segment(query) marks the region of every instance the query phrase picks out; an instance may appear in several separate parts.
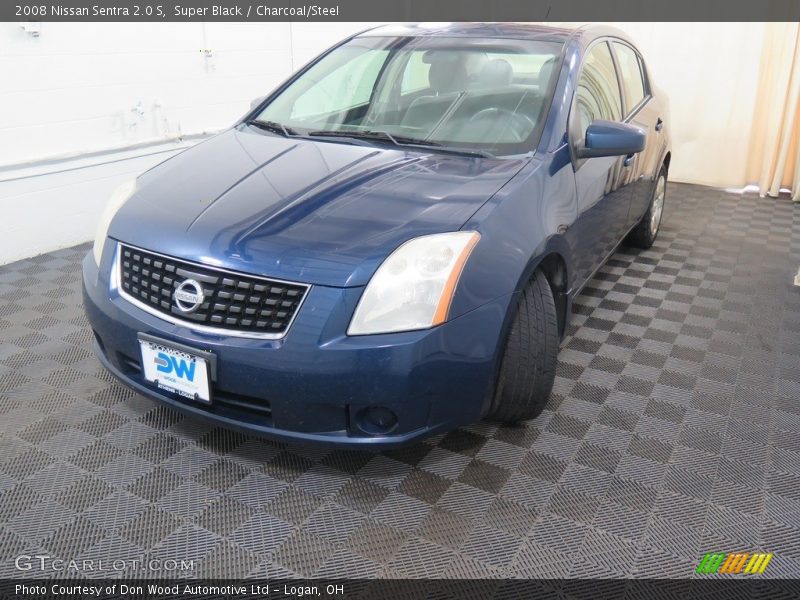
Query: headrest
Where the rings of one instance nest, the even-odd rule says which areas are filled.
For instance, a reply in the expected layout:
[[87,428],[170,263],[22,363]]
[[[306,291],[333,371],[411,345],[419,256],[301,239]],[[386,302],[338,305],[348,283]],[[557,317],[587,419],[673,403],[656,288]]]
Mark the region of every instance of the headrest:
[[467,87],[468,79],[466,68],[462,60],[445,55],[439,57],[434,57],[431,62],[428,75],[430,87],[438,93],[446,93],[462,91]]
[[545,62],[542,66],[539,72],[538,79],[538,83],[540,92],[544,90],[548,84],[553,70],[555,65],[556,59],[554,56]]
[[508,61],[501,59],[495,59],[487,61],[478,76],[477,87],[482,88],[490,88],[494,89],[507,87],[511,85],[513,78],[513,69]]

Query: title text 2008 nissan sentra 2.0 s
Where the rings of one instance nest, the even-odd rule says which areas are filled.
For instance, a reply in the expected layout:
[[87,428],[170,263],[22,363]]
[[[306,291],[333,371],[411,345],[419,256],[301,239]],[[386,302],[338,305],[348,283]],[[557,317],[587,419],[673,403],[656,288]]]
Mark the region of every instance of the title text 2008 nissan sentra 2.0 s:
[[382,27],[350,38],[322,55],[254,106],[236,126],[156,166],[115,191],[102,220],[94,247],[84,263],[85,304],[101,361],[121,381],[143,395],[220,424],[284,440],[379,448],[401,445],[487,417],[509,422],[531,419],[543,410],[553,383],[557,351],[577,292],[624,239],[645,249],[653,243],[661,222],[670,157],[667,104],[638,50],[621,32],[607,28],[562,29],[514,24]]

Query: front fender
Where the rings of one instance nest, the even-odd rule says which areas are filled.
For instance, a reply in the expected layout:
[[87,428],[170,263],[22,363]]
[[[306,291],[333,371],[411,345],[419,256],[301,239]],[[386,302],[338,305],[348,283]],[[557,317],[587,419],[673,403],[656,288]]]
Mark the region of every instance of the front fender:
[[577,204],[574,178],[570,162],[562,160],[561,153],[568,153],[568,147],[564,146],[558,151],[533,160],[473,216],[463,229],[476,229],[482,236],[465,267],[452,305],[451,314],[463,314],[500,296],[518,292],[524,288],[541,260],[553,253],[559,255],[567,271],[568,285],[571,286],[573,258],[572,251],[562,232],[575,224],[577,216]]

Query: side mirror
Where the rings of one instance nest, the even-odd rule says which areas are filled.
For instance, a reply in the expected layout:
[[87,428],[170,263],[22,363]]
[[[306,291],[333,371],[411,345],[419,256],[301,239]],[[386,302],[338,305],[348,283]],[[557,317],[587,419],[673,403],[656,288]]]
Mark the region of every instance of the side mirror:
[[606,157],[610,156],[631,155],[642,151],[645,147],[646,135],[642,130],[632,125],[604,120],[595,120],[587,128],[583,147],[578,148],[576,154],[578,158]]
[[250,104],[250,108],[251,110],[256,108],[266,97],[267,96],[262,96],[252,100]]

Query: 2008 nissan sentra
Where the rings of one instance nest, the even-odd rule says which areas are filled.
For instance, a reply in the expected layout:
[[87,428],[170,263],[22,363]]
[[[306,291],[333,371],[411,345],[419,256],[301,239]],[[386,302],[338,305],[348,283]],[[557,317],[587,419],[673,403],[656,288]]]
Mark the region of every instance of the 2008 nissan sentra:
[[487,417],[507,422],[531,419],[544,409],[554,381],[557,353],[575,296],[623,240],[645,249],[653,244],[661,222],[670,157],[667,104],[637,48],[621,32],[601,26],[573,30],[518,24],[452,24],[385,27],[359,34],[330,49],[252,107],[237,125],[167,160],[119,188],[111,198],[83,272],[86,308],[101,362],[124,383],[149,398],[218,423],[278,439],[375,448],[398,446]]

